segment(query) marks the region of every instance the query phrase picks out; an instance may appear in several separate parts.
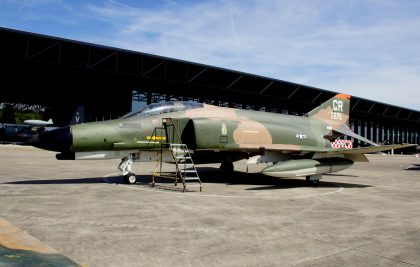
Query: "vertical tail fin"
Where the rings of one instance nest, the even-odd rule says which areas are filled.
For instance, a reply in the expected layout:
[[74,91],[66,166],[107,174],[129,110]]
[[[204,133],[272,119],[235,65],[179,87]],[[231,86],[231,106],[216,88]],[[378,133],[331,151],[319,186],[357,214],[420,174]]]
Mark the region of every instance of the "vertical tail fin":
[[73,125],[83,123],[85,122],[85,110],[84,106],[77,106],[76,110],[72,117],[70,122],[69,125]]
[[333,129],[337,129],[342,125],[346,125],[349,123],[350,103],[351,96],[346,94],[338,94],[333,97],[316,108],[311,111],[307,114],[308,117],[317,119],[325,122],[331,125]]

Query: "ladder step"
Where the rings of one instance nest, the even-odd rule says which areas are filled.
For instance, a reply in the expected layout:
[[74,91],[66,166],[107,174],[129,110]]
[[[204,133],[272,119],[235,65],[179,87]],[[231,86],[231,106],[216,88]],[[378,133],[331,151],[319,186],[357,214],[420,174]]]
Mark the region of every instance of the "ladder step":
[[190,172],[180,172],[180,174],[184,177],[199,177],[196,173]]
[[191,168],[195,165],[193,163],[180,160],[176,161],[176,163],[178,163],[179,168]]
[[175,176],[178,174],[175,172],[162,172],[158,174],[161,176]]
[[179,163],[178,165],[179,169],[193,169],[195,165],[193,163],[179,162],[178,162]]
[[194,179],[190,178],[185,178],[185,181],[188,181],[188,185],[189,184],[192,182],[199,182],[199,179],[197,178],[192,178]]
[[171,143],[170,146],[173,147],[186,147],[186,145],[184,144],[175,144]]
[[192,170],[188,170],[180,169],[180,172],[185,173],[196,173],[196,170],[190,169]]
[[[189,150],[186,144],[177,143],[173,143],[169,142],[169,143],[162,144],[162,147],[168,147],[173,157],[173,161],[176,165],[176,171],[170,172],[161,172],[160,175],[178,179],[178,183],[184,183],[184,188],[191,187],[200,187],[201,192],[202,185],[191,155],[195,151]],[[169,127],[174,127],[175,131],[175,125],[165,123],[165,129]],[[171,140],[177,142],[181,142],[181,141],[178,135],[178,140]]]

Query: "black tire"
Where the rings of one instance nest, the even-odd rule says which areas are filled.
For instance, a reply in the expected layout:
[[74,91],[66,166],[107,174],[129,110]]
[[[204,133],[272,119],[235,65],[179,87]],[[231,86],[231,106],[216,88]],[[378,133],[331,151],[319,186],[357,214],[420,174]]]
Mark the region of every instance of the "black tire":
[[221,163],[220,168],[226,176],[227,175],[232,175],[234,172],[234,167],[233,163],[228,161],[225,161]]
[[310,181],[313,182],[311,184],[315,186],[315,185],[319,185],[320,181],[321,180],[314,180]]
[[311,180],[309,175],[308,177],[307,175],[306,180],[307,184],[313,186],[314,186],[318,185],[320,181],[319,179],[317,180]]
[[135,174],[133,173],[128,173],[128,174],[124,176],[124,182],[127,184],[135,184],[137,180]]

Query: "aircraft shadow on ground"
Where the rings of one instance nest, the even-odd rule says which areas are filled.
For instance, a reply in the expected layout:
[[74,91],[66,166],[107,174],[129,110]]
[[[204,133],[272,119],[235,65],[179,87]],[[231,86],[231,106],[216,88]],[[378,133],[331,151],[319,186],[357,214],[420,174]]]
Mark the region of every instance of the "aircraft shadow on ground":
[[245,190],[276,190],[287,189],[307,187],[316,188],[335,188],[339,187],[346,188],[363,188],[372,187],[369,185],[358,184],[352,183],[332,182],[324,180],[321,180],[318,184],[314,185],[308,184],[305,180],[295,179],[282,179],[273,184],[264,186],[249,188]]
[[[236,171],[232,175],[228,176],[224,175],[222,171],[216,168],[210,168],[206,167],[202,168],[197,168],[202,182],[207,183],[221,183],[233,185],[237,184],[250,185],[255,185],[260,187],[249,188],[245,190],[267,190],[284,189],[300,187],[336,188],[338,186],[345,188],[361,188],[372,187],[368,185],[354,183],[332,182],[328,181],[328,175],[317,185],[311,185],[303,178],[290,179],[270,177],[259,173],[251,173]],[[352,175],[332,175],[330,176],[353,177],[359,177]]]
[[4,183],[2,184],[32,184],[36,185],[37,184],[41,185],[46,184],[87,184],[104,183],[105,181],[100,177],[95,177],[93,178],[81,178],[73,179],[75,178],[63,179],[55,179],[53,178],[48,180],[44,179],[40,180],[32,180],[16,181]]
[[405,170],[410,171],[420,171],[420,164],[413,164],[407,168],[403,169]]
[[[197,170],[203,183],[215,183],[231,185],[254,185],[259,187],[249,188],[245,190],[267,190],[284,189],[300,187],[305,187],[334,188],[338,186],[345,188],[365,188],[371,186],[360,184],[352,183],[332,182],[328,181],[328,175],[318,184],[314,186],[307,183],[304,178],[290,179],[280,179],[263,175],[260,173],[251,173],[236,171],[231,175],[225,175],[219,168],[203,167],[198,167]],[[121,174],[104,178],[103,177],[55,179],[29,180],[8,182],[3,184],[30,184],[34,185],[57,184],[86,184],[109,183],[121,184],[123,182]],[[155,181],[159,188],[165,188],[169,185],[174,183],[174,179],[171,179],[156,177]],[[140,184],[151,184],[152,180],[152,175],[137,175],[137,182]],[[353,177],[358,177],[351,175],[339,175],[335,174],[330,176]]]
[[66,266],[70,267],[79,265],[62,255],[58,254],[40,253],[35,251],[24,249],[14,249],[10,248],[0,245],[0,266]]

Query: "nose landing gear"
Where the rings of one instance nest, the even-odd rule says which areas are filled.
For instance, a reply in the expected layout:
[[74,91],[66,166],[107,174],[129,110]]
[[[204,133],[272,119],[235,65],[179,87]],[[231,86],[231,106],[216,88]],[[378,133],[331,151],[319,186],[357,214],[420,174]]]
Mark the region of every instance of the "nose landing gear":
[[127,184],[135,184],[137,179],[135,174],[132,171],[131,167],[133,163],[133,154],[132,156],[131,154],[127,157],[122,158],[121,162],[118,167],[118,169],[122,172],[123,176],[123,182]]
[[123,179],[124,183],[129,184],[135,184],[137,179],[136,178],[135,174],[133,173],[128,173],[127,175],[123,176]]

